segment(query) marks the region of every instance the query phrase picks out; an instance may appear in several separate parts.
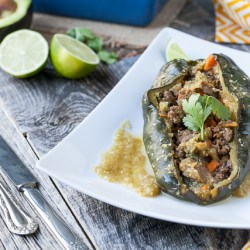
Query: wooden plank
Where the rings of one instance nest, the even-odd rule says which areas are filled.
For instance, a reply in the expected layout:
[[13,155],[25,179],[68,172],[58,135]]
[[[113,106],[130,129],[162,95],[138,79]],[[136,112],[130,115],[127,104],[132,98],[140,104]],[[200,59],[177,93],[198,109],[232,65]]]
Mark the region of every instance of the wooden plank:
[[[58,213],[78,234],[86,243],[91,248],[92,248],[82,229],[78,224],[71,211],[55,187],[52,180],[47,175],[41,175],[39,171],[34,166],[37,158],[27,141],[14,124],[14,120],[6,114],[6,110],[2,111],[2,106],[0,103],[0,116],[1,118],[0,133],[12,147],[21,159],[37,178],[40,184],[39,188],[46,199]],[[18,236],[11,233],[8,230],[2,219],[0,220],[1,232],[1,240],[6,249],[62,249],[62,247],[58,242],[58,241],[50,231],[34,209],[16,189],[9,179],[4,174],[0,167],[0,181],[3,183],[5,187],[9,188],[16,199],[25,209],[30,214],[39,222],[39,230],[32,236]]]
[[[39,224],[39,228],[37,232],[32,236],[21,236],[15,235],[9,232],[5,223],[0,216],[1,237],[1,241],[3,245],[6,249],[19,249],[19,246],[22,246],[22,249],[41,249],[43,245],[43,247],[48,248],[52,245],[56,247],[60,247],[60,246],[55,239],[49,232],[44,224],[33,210],[33,209],[17,190],[7,177],[6,178],[0,167],[0,181],[5,187],[9,189],[12,194],[13,194],[17,201],[31,216],[37,220]],[[0,134],[3,134],[5,139],[10,142],[12,140],[11,144],[16,151],[18,151],[17,145],[14,145],[17,139],[18,141],[18,136],[13,129],[9,129],[12,127],[5,116],[5,114],[0,109],[1,123],[0,130]],[[13,137],[15,138],[13,142]],[[28,157],[26,154],[26,158]],[[1,249],[5,248],[0,248]]]

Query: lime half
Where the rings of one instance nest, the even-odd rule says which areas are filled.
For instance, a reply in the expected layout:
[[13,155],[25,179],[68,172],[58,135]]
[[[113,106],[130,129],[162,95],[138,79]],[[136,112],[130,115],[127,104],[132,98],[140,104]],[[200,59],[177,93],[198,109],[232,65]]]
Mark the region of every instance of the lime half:
[[166,60],[169,61],[176,59],[181,59],[190,60],[185,54],[178,44],[172,39],[168,42],[166,49]]
[[51,61],[56,71],[62,76],[67,78],[76,79],[82,78],[86,76],[93,71],[100,62],[99,58],[93,50],[83,43],[77,40],[66,35],[61,34],[57,34],[53,36],[50,47],[50,53]]
[[45,65],[48,57],[49,48],[47,42],[43,36],[37,32],[25,29],[14,32],[5,37],[0,46],[0,66],[3,70],[12,75],[19,78],[23,78],[32,76],[39,72]]

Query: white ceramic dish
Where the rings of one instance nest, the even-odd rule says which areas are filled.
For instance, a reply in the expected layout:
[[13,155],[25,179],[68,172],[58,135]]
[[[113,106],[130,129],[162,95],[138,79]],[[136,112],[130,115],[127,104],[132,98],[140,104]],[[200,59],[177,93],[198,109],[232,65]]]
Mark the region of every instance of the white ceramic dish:
[[111,146],[114,134],[124,120],[130,120],[132,125],[132,132],[138,135],[142,135],[143,120],[141,106],[141,99],[144,92],[150,87],[161,67],[165,62],[165,48],[168,40],[172,38],[180,45],[191,59],[205,58],[211,53],[223,53],[229,56],[250,76],[249,58],[250,54],[232,49],[202,40],[170,28],[166,28],[161,31],[148,48],[129,71],[109,94],[83,122],[71,133],[37,163],[37,167],[51,176],[65,183],[90,196],[118,207],[137,213],[159,219],[188,224],[214,227],[233,228],[241,228],[250,229],[250,218],[249,214],[250,202],[250,195],[246,198],[230,198],[220,203],[207,206],[201,206],[179,200],[167,195],[163,195],[153,198],[145,198],[141,197],[131,190],[121,185],[107,182],[98,177],[93,170],[94,166],[99,162],[101,153],[105,151]]

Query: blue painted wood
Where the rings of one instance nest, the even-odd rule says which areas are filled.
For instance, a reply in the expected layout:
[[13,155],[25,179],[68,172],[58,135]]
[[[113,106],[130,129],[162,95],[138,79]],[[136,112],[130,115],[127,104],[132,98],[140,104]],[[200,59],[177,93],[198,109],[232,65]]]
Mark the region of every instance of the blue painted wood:
[[151,22],[156,15],[161,9],[166,2],[166,0],[101,0],[52,0],[33,0],[34,9],[35,11],[57,15],[62,15],[81,18],[87,19],[104,21],[109,22],[122,23],[132,25],[144,26]]

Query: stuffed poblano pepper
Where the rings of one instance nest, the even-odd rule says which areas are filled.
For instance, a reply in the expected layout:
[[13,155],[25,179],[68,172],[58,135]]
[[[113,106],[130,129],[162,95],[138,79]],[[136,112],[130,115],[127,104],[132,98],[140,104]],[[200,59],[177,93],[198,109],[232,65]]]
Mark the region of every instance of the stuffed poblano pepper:
[[180,59],[171,61],[163,66],[152,87],[143,97],[143,104],[144,126],[143,137],[145,148],[155,174],[156,180],[162,191],[178,198],[200,204],[210,204],[224,199],[230,196],[240,185],[250,168],[250,79],[231,59],[222,54],[213,54],[204,60],[188,61]]

